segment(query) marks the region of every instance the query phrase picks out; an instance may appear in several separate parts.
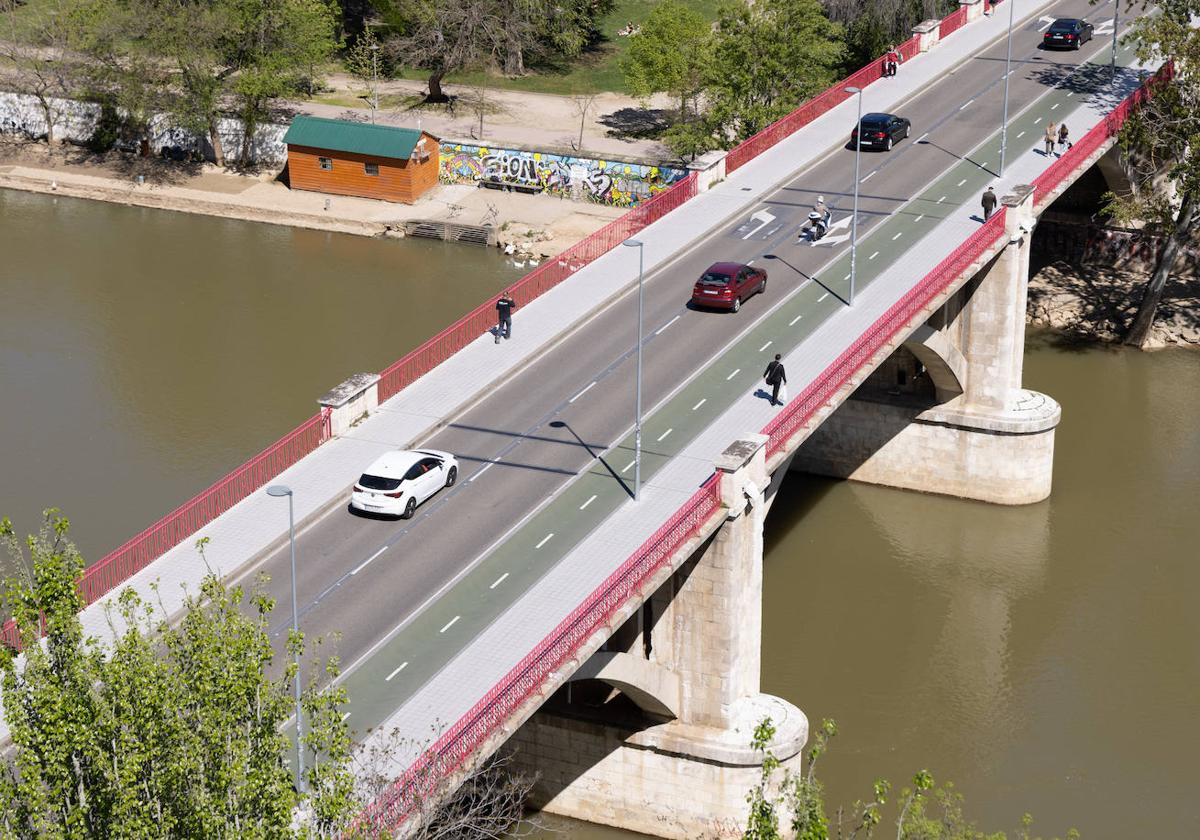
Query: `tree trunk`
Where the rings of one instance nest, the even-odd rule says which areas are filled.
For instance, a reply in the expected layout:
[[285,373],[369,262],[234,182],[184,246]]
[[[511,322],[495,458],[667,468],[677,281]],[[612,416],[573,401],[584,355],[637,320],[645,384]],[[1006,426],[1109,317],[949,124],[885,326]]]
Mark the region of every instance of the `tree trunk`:
[[442,89],[441,83],[445,74],[444,71],[438,70],[431,72],[428,81],[428,92],[427,101],[433,103],[443,103],[449,100]]
[[218,119],[215,115],[210,117],[209,126],[209,141],[213,150],[214,161],[218,167],[225,167],[225,158],[223,148],[223,144],[219,132]]
[[525,72],[523,60],[523,50],[519,43],[514,42],[510,42],[505,50],[503,72],[506,77],[516,77],[523,76]]
[[1185,194],[1176,221],[1174,231],[1165,243],[1150,279],[1147,283],[1135,318],[1124,339],[1124,344],[1140,348],[1144,346],[1153,325],[1157,307],[1180,250],[1189,238],[1196,211],[1197,195],[1192,191]]
[[46,133],[47,146],[53,146],[56,141],[54,131],[54,113],[49,101],[48,97],[38,95],[38,100],[47,126]]

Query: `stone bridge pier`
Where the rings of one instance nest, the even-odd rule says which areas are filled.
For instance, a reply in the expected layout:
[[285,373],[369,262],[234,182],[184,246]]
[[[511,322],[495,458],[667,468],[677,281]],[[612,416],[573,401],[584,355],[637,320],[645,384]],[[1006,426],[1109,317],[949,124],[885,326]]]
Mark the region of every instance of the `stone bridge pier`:
[[790,469],[878,484],[1003,504],[1027,504],[1045,499],[1051,491],[1054,433],[1061,416],[1060,406],[1049,396],[1023,388],[1022,379],[1030,245],[1035,219],[1032,187],[1020,186],[1004,198],[1008,244],[995,259],[948,297],[935,315],[919,328],[798,449]]
[[727,520],[696,553],[647,587],[644,598],[602,648],[509,740],[517,767],[538,777],[531,804],[548,812],[669,838],[738,837],[746,826],[746,794],[761,776],[761,756],[750,748],[753,729],[769,716],[778,730],[770,749],[786,768],[798,770],[808,731],[807,719],[795,705],[760,692],[763,525],[769,481],[765,463],[765,436],[753,435],[732,444],[716,463]]

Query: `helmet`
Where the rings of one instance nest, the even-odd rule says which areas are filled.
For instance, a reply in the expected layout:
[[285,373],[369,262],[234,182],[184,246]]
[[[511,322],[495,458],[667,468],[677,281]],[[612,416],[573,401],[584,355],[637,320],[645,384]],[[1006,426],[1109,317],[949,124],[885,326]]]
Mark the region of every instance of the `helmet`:
[[823,219],[822,215],[814,210],[808,214],[808,219],[816,221]]
[[818,195],[817,200],[818,203],[824,203],[825,201],[824,196],[822,195]]

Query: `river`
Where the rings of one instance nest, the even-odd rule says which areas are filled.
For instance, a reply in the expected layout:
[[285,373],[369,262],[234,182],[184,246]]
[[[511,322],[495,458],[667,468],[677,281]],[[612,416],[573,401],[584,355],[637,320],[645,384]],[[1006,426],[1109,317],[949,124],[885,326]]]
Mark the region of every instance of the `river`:
[[0,190],[0,425],[4,456],[0,470],[0,515],[10,517],[21,534],[37,528],[43,508],[59,506],[72,521],[72,534],[88,562],[95,560],[243,462],[317,411],[317,398],[354,372],[381,370],[522,274],[496,251],[428,240],[385,240]]
[[[1046,335],[1028,341],[1025,383],[1061,401],[1053,496],[1041,505],[1007,508],[801,476],[788,477],[767,521],[762,688],[800,706],[813,720],[836,718],[841,731],[819,769],[833,807],[867,796],[874,777],[900,784],[921,767],[957,784],[982,828],[1012,830],[1026,810],[1045,835],[1076,827],[1088,838],[1200,836],[1200,817],[1190,804],[1200,737],[1200,568],[1195,561],[1200,533],[1200,354],[1188,351],[1138,352],[1060,344]],[[88,558],[103,553],[313,413],[318,395],[353,371],[378,370],[520,274],[492,252],[433,242],[383,241],[0,191],[0,389],[1,511],[27,531],[45,505],[63,507]],[[575,840],[632,840],[632,833],[552,819]]]

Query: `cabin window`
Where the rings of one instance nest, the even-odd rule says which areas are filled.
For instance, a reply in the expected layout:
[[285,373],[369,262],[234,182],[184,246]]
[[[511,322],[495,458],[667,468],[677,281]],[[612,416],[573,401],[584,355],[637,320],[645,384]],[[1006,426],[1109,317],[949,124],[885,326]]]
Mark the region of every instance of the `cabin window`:
[[379,163],[364,163],[365,174],[371,176],[379,176]]
[[331,158],[325,157],[319,157],[319,165],[321,170],[331,171],[333,167],[333,162]]

